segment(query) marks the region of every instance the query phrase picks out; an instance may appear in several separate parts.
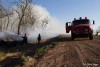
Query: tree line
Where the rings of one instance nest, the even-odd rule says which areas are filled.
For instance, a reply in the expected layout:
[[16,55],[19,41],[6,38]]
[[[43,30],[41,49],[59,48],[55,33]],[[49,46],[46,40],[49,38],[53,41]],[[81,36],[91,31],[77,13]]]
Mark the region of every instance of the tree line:
[[[13,32],[18,34],[19,36],[21,33],[22,32],[27,32],[25,31],[29,28],[33,30],[34,30],[35,24],[39,23],[37,21],[41,16],[42,15],[37,15],[37,14],[32,12],[32,0],[18,0],[21,2],[17,2],[19,3],[15,6],[12,6],[14,7],[10,9],[9,7],[9,10],[5,9],[2,2],[1,4],[0,2],[0,32],[7,31]],[[46,17],[43,19],[42,18],[41,25],[41,29],[44,29],[42,30],[46,29],[47,25],[49,22],[49,17],[48,16]]]

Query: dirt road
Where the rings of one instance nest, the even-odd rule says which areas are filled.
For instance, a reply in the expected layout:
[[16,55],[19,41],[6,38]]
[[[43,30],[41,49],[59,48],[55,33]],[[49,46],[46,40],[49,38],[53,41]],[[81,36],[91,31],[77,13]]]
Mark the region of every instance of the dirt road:
[[88,38],[76,39],[73,41],[70,40],[70,38],[66,39],[67,38],[63,35],[62,35],[57,39],[60,41],[55,42],[56,44],[57,45],[53,48],[49,49],[47,53],[45,53],[45,54],[39,61],[36,66],[37,67],[100,67],[100,39],[98,38],[93,39],[95,40],[89,40]]

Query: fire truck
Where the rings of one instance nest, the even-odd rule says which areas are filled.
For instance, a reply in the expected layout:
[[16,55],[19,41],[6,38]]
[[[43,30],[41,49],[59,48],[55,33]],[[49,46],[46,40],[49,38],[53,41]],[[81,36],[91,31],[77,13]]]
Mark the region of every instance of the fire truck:
[[71,39],[74,40],[76,38],[80,38],[89,37],[90,40],[94,39],[93,38],[93,30],[92,25],[95,24],[94,19],[91,24],[90,20],[86,17],[83,19],[80,17],[79,19],[73,18],[75,19],[71,22],[66,22],[66,33],[69,33],[71,30]]

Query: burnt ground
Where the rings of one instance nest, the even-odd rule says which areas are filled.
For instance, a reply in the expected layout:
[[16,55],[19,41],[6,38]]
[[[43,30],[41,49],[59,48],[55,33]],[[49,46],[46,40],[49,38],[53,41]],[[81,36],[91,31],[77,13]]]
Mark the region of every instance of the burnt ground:
[[[10,67],[16,67],[14,66],[23,67],[100,67],[100,37],[96,37],[92,40],[90,40],[87,38],[78,38],[73,41],[69,38],[71,37],[66,37],[66,35],[61,35],[59,36],[58,36],[54,38],[48,39],[47,41],[40,44],[30,44],[26,45],[18,44],[18,46],[14,46],[10,49],[6,48],[6,49],[1,50],[2,47],[0,47],[0,51],[5,53],[7,54],[0,56],[0,65],[0,66],[7,67],[5,66]],[[51,44],[55,45],[51,48],[48,48],[48,49],[43,56],[36,60],[34,60],[35,58],[34,56],[36,49],[42,47],[46,45],[51,45]],[[3,58],[2,60],[1,58],[3,57],[1,56],[6,56],[4,57]],[[27,62],[24,61],[27,60]]]

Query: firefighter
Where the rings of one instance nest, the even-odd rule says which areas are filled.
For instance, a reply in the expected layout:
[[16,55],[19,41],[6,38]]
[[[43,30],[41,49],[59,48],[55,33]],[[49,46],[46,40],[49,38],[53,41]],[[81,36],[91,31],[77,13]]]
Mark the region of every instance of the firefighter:
[[27,36],[25,32],[25,35],[23,37],[23,45],[24,43],[27,44]]
[[37,39],[38,40],[38,44],[40,44],[41,39],[41,35],[39,33]]

